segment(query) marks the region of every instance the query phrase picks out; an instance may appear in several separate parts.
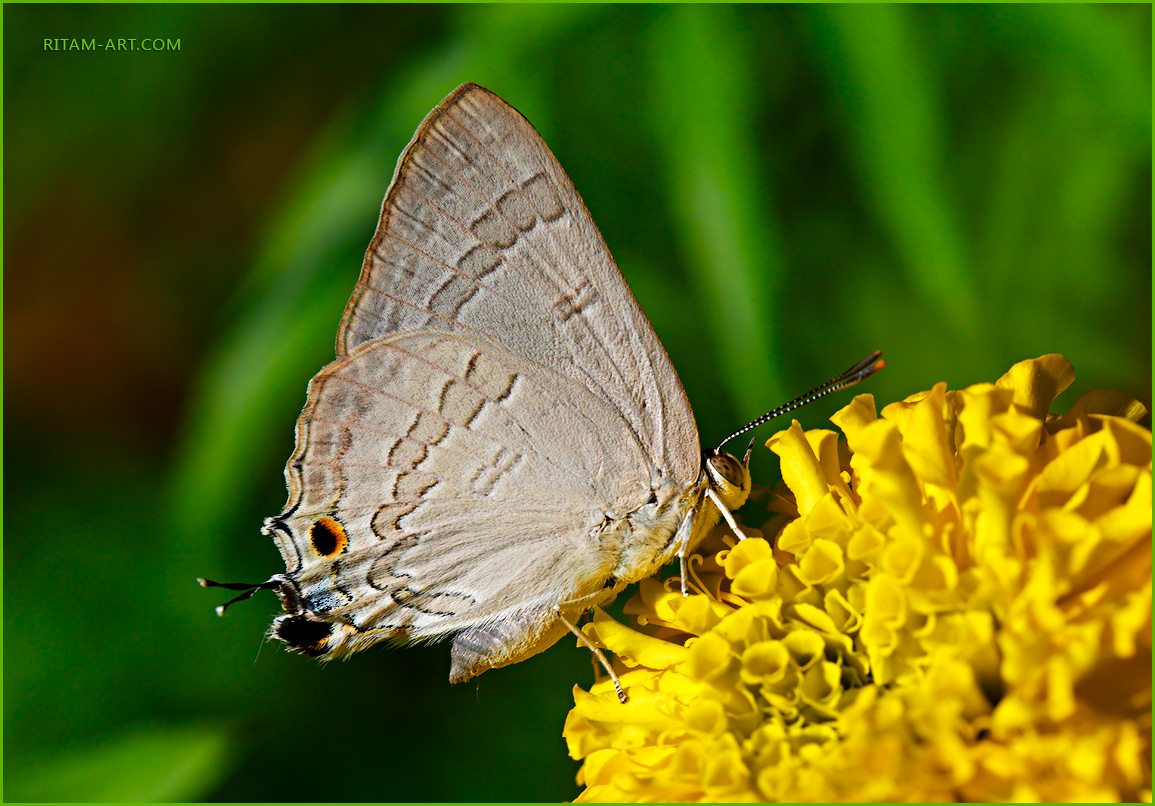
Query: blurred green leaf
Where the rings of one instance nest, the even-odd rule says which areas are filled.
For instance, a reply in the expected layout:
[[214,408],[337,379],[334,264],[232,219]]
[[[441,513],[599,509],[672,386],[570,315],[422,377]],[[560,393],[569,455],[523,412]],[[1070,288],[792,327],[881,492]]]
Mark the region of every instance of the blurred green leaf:
[[651,120],[657,142],[663,150],[666,187],[680,245],[685,250],[691,288],[700,302],[699,312],[714,340],[713,351],[741,421],[751,419],[786,397],[774,357],[783,341],[776,331],[775,293],[784,270],[774,231],[774,209],[761,172],[755,136],[755,108],[760,95],[750,69],[749,53],[754,45],[737,10],[681,5],[663,9],[654,22],[648,56],[653,65],[655,92]]
[[942,95],[934,81],[939,69],[929,54],[918,45],[911,21],[912,10],[903,6],[831,5],[813,9],[828,51],[826,66],[833,87],[846,110],[847,139],[854,150],[864,189],[879,219],[892,236],[904,262],[906,277],[922,296],[925,304],[952,325],[953,336],[977,347],[983,332],[977,327],[978,297],[948,184]]
[[5,783],[5,800],[31,802],[166,802],[199,800],[211,792],[231,771],[230,741],[224,728],[210,726],[188,726],[176,728],[141,728],[104,740],[96,747],[66,751],[54,760],[29,768],[8,768]]

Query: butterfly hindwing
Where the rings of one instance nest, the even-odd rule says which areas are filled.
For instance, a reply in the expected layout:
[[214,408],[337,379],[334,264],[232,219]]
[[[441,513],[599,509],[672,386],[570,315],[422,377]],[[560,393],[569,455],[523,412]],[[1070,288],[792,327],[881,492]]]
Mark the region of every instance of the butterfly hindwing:
[[288,466],[290,504],[270,525],[306,611],[325,620],[345,625],[350,645],[386,638],[420,639],[499,623],[503,635],[519,624],[540,632],[540,619],[527,620],[524,614],[594,594],[613,574],[623,527],[607,521],[604,513],[634,513],[653,498],[651,467],[643,449],[612,408],[569,378],[527,363],[499,346],[469,335],[410,331],[370,342],[324,369],[311,383],[309,403],[298,424],[298,447]]

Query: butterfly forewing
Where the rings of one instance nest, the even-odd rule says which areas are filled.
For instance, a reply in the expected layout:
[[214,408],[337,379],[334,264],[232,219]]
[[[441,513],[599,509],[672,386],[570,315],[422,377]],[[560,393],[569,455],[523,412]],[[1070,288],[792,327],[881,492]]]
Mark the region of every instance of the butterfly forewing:
[[347,307],[338,338],[338,353],[346,353],[365,341],[403,330],[423,328],[480,333],[515,353],[571,377],[608,401],[636,434],[656,463],[674,478],[688,483],[697,478],[700,462],[697,431],[686,395],[665,351],[624,280],[586,208],[563,169],[531,124],[499,97],[475,84],[460,87],[430,113],[401,157],[356,287]]

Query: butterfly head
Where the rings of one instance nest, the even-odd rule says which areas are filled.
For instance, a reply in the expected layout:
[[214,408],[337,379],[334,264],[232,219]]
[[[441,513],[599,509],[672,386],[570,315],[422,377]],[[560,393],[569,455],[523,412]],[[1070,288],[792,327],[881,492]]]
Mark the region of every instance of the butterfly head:
[[704,458],[705,471],[710,486],[732,512],[744,504],[751,490],[752,483],[749,468],[750,458],[754,443],[752,439],[742,460],[719,449],[708,452]]
[[204,587],[219,587],[243,592],[215,609],[217,614],[222,616],[230,605],[247,599],[260,590],[274,590],[287,613],[275,619],[269,632],[270,637],[285,642],[290,650],[316,657],[326,656],[331,650],[331,637],[335,625],[316,617],[304,606],[299,588],[289,575],[277,574],[260,584],[230,583],[221,583],[202,578],[197,581]]

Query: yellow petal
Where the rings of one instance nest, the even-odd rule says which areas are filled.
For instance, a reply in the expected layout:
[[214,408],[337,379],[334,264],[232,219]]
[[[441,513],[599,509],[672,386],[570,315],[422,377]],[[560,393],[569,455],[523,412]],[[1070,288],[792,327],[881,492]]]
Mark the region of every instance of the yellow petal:
[[673,603],[676,614],[675,622],[679,628],[692,635],[703,635],[707,633],[732,611],[729,608],[708,596],[698,594],[682,598],[679,602]]
[[714,629],[714,633],[735,646],[743,645],[767,639],[771,633],[781,633],[783,621],[781,613],[782,601],[779,597],[754,602],[734,611]]
[[800,554],[811,545],[812,539],[807,527],[807,522],[800,518],[790,522],[783,528],[776,541],[776,547],[782,551],[794,555]]
[[743,568],[733,579],[730,589],[735,595],[751,599],[756,599],[776,596],[778,573],[778,564],[772,557],[767,557]]
[[926,550],[924,540],[909,538],[899,538],[889,543],[882,554],[880,565],[881,570],[903,583],[911,583],[921,564]]
[[667,669],[685,660],[687,649],[683,646],[643,634],[624,625],[611,618],[600,608],[594,608],[594,627],[598,636],[607,648],[631,666],[641,665],[650,669]]
[[[823,659],[826,646],[825,641],[815,632],[803,629],[799,629],[789,633],[782,640],[782,644],[787,648],[799,669],[804,670],[808,669]],[[833,631],[833,625],[829,624],[829,631]],[[813,614],[804,614],[808,617]]]
[[862,616],[860,611],[852,605],[844,594],[836,589],[826,591],[824,598],[824,608],[838,630],[843,633],[855,633],[861,625]]
[[830,419],[845,435],[851,451],[856,452],[858,439],[864,429],[877,420],[877,416],[873,396],[869,394],[862,394],[857,396],[846,406],[834,414]]
[[991,450],[978,457],[973,463],[974,471],[979,484],[978,497],[981,507],[973,527],[974,555],[979,563],[999,563],[1008,554],[1011,543],[1011,527],[1020,493],[1024,489],[1030,466],[1026,458],[1005,450]]
[[885,504],[899,527],[905,531],[910,538],[921,539],[926,518],[918,482],[903,454],[901,437],[895,425],[881,419],[861,433],[858,456],[871,463],[872,471],[868,484],[864,483],[862,493],[864,501],[868,495]]
[[1106,446],[1108,435],[1102,432],[1088,436],[1062,453],[1044,467],[1038,481],[1038,487],[1041,506],[1061,506],[1080,487],[1085,484],[1095,470],[1106,465],[1108,461]]
[[721,734],[728,727],[728,719],[721,703],[713,700],[699,699],[690,704],[684,712],[684,718],[687,725],[691,728],[698,731],[713,735]]
[[639,581],[638,594],[630,599],[624,607],[624,612],[628,615],[649,616],[651,620],[669,624],[674,622],[676,618],[675,604],[683,598],[680,591],[669,590],[662,582],[655,578],[649,578]]
[[1142,467],[1150,467],[1152,459],[1152,436],[1149,430],[1121,418],[1109,418],[1092,415],[1089,419],[1103,424],[1103,430],[1109,434],[1107,449],[1112,461],[1130,464]]
[[1043,421],[1014,411],[1010,411],[991,416],[990,423],[995,444],[1004,445],[1014,452],[1026,456],[1039,446],[1044,429]]
[[[841,671],[838,664],[822,661],[809,669],[804,673],[801,685],[801,692],[804,699],[811,704],[829,707],[835,705],[842,692],[840,683]],[[829,710],[830,715],[834,715],[837,711]]]
[[965,460],[972,451],[988,447],[993,439],[991,425],[992,417],[1010,409],[1014,395],[1012,390],[999,388],[992,384],[977,384],[958,392],[958,429],[956,433],[956,442],[960,454]]
[[584,769],[588,777],[595,780],[601,777],[601,769],[612,759],[619,754],[613,749],[606,748],[606,749],[597,750],[590,754]]
[[1096,524],[1102,533],[1112,541],[1118,543],[1128,543],[1146,536],[1150,536],[1152,528],[1152,472],[1148,469],[1138,476],[1133,489],[1125,504],[1106,513],[1096,520]]
[[[925,483],[930,483],[953,491],[957,484],[954,447],[948,436],[944,415],[946,383],[939,383],[934,386],[929,395],[910,409],[906,425],[901,428],[903,439],[902,445],[903,453],[915,474]],[[885,417],[889,407],[882,412]]]
[[731,549],[725,552],[725,558],[723,564],[726,575],[733,580],[742,569],[763,559],[772,559],[772,550],[768,542],[763,539],[748,539],[738,543]]
[[[658,731],[672,724],[670,713],[670,700],[666,695],[635,686],[630,691],[629,702],[622,704],[611,690],[606,696],[586,692],[576,685],[573,692],[575,704],[570,714],[575,723],[584,722],[586,738],[593,731],[612,741],[620,726],[639,727],[652,731]],[[588,748],[582,746],[582,733],[571,726],[566,729],[567,736],[575,734],[574,742],[569,750],[576,757],[589,752]]]
[[838,440],[839,436],[836,432],[824,429],[812,429],[804,432],[805,437],[819,463],[825,481],[828,485],[841,483],[841,470],[838,451]]
[[867,585],[866,594],[865,613],[870,617],[883,620],[887,623],[897,625],[905,623],[906,617],[906,597],[899,580],[886,574],[877,574],[870,579]]
[[864,525],[856,529],[847,546],[847,557],[852,560],[863,560],[872,559],[886,543],[885,535],[869,525]]
[[789,429],[776,434],[769,439],[767,446],[781,458],[781,466],[782,478],[796,498],[800,515],[807,515],[818,500],[827,493],[828,488],[822,466],[797,420],[793,420]]
[[742,666],[741,671],[742,678],[751,684],[777,685],[791,671],[791,654],[783,643],[775,640],[756,642],[745,649],[741,657]]
[[842,548],[836,543],[830,540],[820,539],[814,541],[799,559],[797,573],[800,580],[809,585],[819,585],[833,580],[842,574],[845,568]]
[[1040,420],[1044,420],[1054,399],[1074,381],[1075,376],[1073,368],[1067,359],[1057,354],[1048,354],[1038,358],[1017,363],[997,381],[996,385],[1013,391],[1013,403],[1017,409]]
[[702,681],[717,678],[730,670],[734,659],[730,643],[720,636],[711,632],[694,639],[689,647],[689,654],[685,662],[679,668],[692,679]]
[[1147,408],[1139,401],[1120,391],[1109,389],[1101,389],[1087,392],[1078,399],[1067,414],[1051,430],[1071,427],[1078,417],[1093,414],[1119,417],[1136,423],[1146,416]]
[[707,758],[702,781],[704,786],[714,800],[721,793],[735,792],[746,787],[750,772],[743,762],[739,749],[735,746],[727,748],[714,747]]
[[[842,501],[846,500],[843,495],[831,492],[821,498],[805,519],[806,530],[812,538],[827,538],[837,540],[840,536],[844,536],[855,524],[853,519],[849,517],[843,507]],[[840,480],[838,485],[843,487],[845,483]]]

